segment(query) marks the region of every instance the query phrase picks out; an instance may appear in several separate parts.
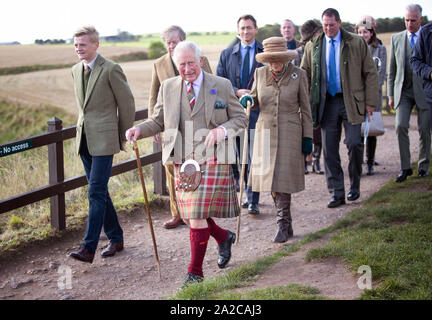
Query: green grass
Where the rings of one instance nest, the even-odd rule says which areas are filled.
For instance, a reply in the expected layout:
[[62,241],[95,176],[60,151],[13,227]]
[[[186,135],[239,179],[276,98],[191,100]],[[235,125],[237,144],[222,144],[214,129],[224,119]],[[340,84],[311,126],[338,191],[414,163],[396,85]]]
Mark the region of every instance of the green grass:
[[325,247],[309,250],[305,261],[335,257],[340,257],[355,274],[360,266],[366,265],[371,267],[373,284],[372,290],[365,290],[359,299],[432,299],[432,210],[432,175],[424,179],[410,178],[401,185],[391,181],[373,196],[359,209],[354,210],[331,226],[312,234],[308,235],[295,245],[287,246],[273,255],[262,258],[234,269],[221,276],[188,286],[170,299],[201,300],[219,299],[236,300],[250,299],[297,300],[328,299],[319,295],[317,289],[294,285],[266,288],[258,290],[238,290],[243,287],[252,286],[257,277],[283,258],[298,250],[304,245],[319,239],[328,234],[334,234]]
[[355,272],[363,264],[371,267],[374,286],[372,290],[367,290],[362,294],[361,299],[432,299],[432,231],[432,177],[421,179],[411,178],[402,184],[391,182],[364,204],[363,208],[352,212],[345,218],[339,221],[333,228],[338,231],[324,247],[311,250],[307,256],[307,260],[332,257],[341,257],[350,267]]

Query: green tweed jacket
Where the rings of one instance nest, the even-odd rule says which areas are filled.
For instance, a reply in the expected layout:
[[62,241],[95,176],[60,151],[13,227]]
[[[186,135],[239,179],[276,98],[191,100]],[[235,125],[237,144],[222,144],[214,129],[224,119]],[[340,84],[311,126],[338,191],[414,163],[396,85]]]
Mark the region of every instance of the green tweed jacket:
[[98,55],[90,75],[86,92],[83,91],[83,65],[81,61],[72,67],[72,74],[78,110],[79,114],[77,123],[76,146],[76,152],[79,153],[81,142],[85,134],[89,151],[92,156],[97,156],[112,155],[118,153],[126,141],[125,135],[125,131],[133,125],[135,114],[135,105],[133,96],[121,67],[117,64]]

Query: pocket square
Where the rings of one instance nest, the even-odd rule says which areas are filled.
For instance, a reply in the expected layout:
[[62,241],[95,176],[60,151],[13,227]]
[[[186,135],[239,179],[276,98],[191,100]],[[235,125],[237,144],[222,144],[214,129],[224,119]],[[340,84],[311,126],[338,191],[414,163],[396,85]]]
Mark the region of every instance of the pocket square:
[[225,103],[220,101],[216,101],[214,108],[217,109],[225,109],[227,107]]

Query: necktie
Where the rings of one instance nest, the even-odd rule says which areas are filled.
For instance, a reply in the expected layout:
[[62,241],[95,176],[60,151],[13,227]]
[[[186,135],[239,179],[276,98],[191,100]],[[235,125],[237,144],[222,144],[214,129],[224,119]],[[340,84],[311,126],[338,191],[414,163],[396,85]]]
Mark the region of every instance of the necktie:
[[90,68],[87,64],[84,64],[84,69],[83,86],[84,95],[85,97],[86,93],[88,83],[90,76],[91,69]]
[[412,48],[415,46],[415,40],[416,34],[414,33],[412,34],[411,35],[410,43]]
[[187,97],[189,101],[191,109],[192,108],[193,108],[195,103],[196,97],[195,98],[195,93],[193,87],[193,83],[189,83],[190,86],[187,92]]
[[250,46],[246,46],[246,53],[243,61],[243,65],[241,81],[241,88],[243,89],[247,89],[250,76],[249,77],[250,61],[250,57],[249,52]]
[[331,43],[329,57],[329,70],[328,89],[329,93],[333,96],[337,93],[338,89],[336,77],[336,62],[335,45],[335,41],[336,40],[332,39],[330,41]]

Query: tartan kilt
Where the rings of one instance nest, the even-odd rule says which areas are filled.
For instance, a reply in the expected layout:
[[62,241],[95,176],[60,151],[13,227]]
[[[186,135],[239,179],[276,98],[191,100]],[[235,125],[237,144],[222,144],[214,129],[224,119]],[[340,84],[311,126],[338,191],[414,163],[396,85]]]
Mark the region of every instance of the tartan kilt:
[[[186,192],[182,189],[176,190],[176,195],[180,217],[184,219],[206,219],[211,217],[222,218],[232,218],[239,215],[240,211],[231,165],[227,164],[207,164],[201,164],[202,177],[201,182],[195,191]],[[175,164],[175,185],[178,186],[179,182],[179,177],[180,165]]]

